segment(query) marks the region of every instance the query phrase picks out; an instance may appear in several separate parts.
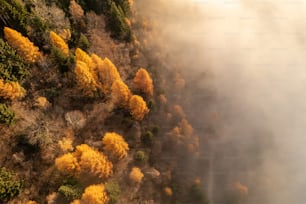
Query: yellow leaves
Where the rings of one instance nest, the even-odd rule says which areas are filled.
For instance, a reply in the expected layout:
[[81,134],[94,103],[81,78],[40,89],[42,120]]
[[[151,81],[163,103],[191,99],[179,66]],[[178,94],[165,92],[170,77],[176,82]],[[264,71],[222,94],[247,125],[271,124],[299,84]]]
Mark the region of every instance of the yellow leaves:
[[80,89],[87,95],[92,96],[94,91],[96,91],[96,88],[97,84],[92,73],[86,63],[82,62],[84,61],[77,60],[76,63],[74,72],[75,74],[76,80]]
[[142,120],[144,117],[149,111],[148,107],[147,107],[146,103],[141,96],[135,95],[134,95],[130,98],[129,103],[129,105],[130,113],[134,119],[138,120]]
[[21,35],[22,34],[13,29],[6,27],[4,29],[4,34],[5,38],[8,42],[10,46],[16,49],[18,54],[23,57],[26,62],[29,63],[33,63],[37,61],[37,60],[41,58],[41,53],[39,52],[39,48],[34,45],[29,39]]
[[171,188],[169,187],[165,187],[164,190],[165,195],[171,197],[173,194],[173,192]]
[[112,85],[111,89],[112,91],[112,96],[113,102],[117,105],[121,107],[128,107],[128,102],[130,98],[131,94],[131,92],[127,85],[121,80],[116,80]]
[[109,94],[111,90],[112,84],[117,80],[121,80],[120,74],[119,73],[115,65],[107,58],[106,57],[103,61],[103,63],[99,63],[96,69],[97,76],[102,86],[102,92],[105,94]]
[[134,83],[134,88],[148,95],[148,96],[152,96],[153,94],[153,82],[149,74],[144,68],[140,68],[137,72],[135,76],[133,81]]
[[35,102],[34,106],[44,109],[48,107],[50,103],[48,101],[45,97],[39,97],[35,99]]
[[144,176],[141,170],[137,167],[133,167],[129,175],[129,177],[132,182],[139,183],[141,182]]
[[73,175],[79,172],[80,171],[80,167],[76,158],[71,153],[67,153],[58,158],[56,158],[55,162],[55,166],[56,166],[58,170],[64,173],[66,172],[71,175]]
[[96,175],[101,178],[108,178],[112,173],[112,169],[113,165],[112,164],[103,153],[98,152],[98,151],[93,149],[87,145],[83,144],[78,146],[77,145],[74,155],[76,157],[83,172],[90,172],[95,175]]
[[10,82],[4,82],[1,78],[0,80],[0,97],[5,98],[3,99],[8,99],[12,100],[19,99],[25,96],[26,92],[24,88],[20,86],[21,85],[17,82],[13,82],[9,81]]
[[88,67],[92,67],[93,66],[92,64],[92,60],[91,58],[86,52],[79,48],[77,48],[75,52],[75,60],[77,61],[81,61],[85,63]]
[[104,144],[103,150],[107,151],[108,152],[114,156],[119,157],[117,158],[121,159],[127,156],[127,152],[129,149],[128,144],[127,144],[122,136],[116,133],[112,132],[110,133],[106,133],[103,138],[102,141],[103,146]]
[[58,142],[58,144],[62,151],[66,152],[67,151],[72,151],[73,149],[73,145],[72,147],[73,140],[70,138],[64,138]]
[[85,144],[81,144],[76,147],[76,150],[72,153],[68,153],[63,155],[55,160],[55,164],[59,171],[66,172],[71,175],[79,175],[82,173],[86,174],[90,173],[101,178],[108,178],[112,173],[113,164],[110,162],[104,154],[92,148]]
[[60,36],[55,33],[56,32],[51,31],[50,34],[50,41],[52,45],[56,47],[60,50],[67,56],[69,55],[69,49],[67,44]]
[[109,201],[108,195],[107,195],[105,187],[103,184],[99,184],[97,185],[91,185],[86,188],[80,200],[76,200],[71,203],[73,204],[107,204]]

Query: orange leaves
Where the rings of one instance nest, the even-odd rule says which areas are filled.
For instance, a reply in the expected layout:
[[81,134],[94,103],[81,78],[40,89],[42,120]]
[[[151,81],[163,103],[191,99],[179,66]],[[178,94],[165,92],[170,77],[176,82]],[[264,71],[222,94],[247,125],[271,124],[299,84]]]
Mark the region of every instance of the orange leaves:
[[13,82],[9,81],[10,82],[4,82],[1,78],[0,80],[0,97],[5,98],[3,99],[8,99],[13,100],[21,98],[25,96],[26,92],[24,88],[20,86],[21,85],[17,82]]
[[94,76],[90,70],[87,64],[82,61],[78,60],[76,62],[75,69],[74,71],[77,83],[79,87],[85,94],[86,95],[92,96],[94,91],[96,91],[97,84],[94,78]]
[[50,41],[52,45],[56,47],[67,56],[69,55],[69,49],[67,44],[60,36],[55,33],[56,32],[51,31],[50,34]]
[[76,200],[71,203],[78,204],[107,204],[109,201],[108,195],[107,195],[105,187],[103,184],[100,184],[96,185],[91,185],[87,187],[82,195],[82,196],[81,200]]
[[68,154],[65,154],[60,157],[59,157],[55,160],[55,164],[58,170],[62,172],[66,172],[71,175],[73,175],[78,172],[80,171],[80,167],[78,163],[76,158],[70,153],[66,153]]
[[148,95],[148,96],[152,96],[153,94],[153,82],[149,74],[144,68],[140,68],[137,72],[133,80],[135,89],[136,89]]
[[18,54],[24,58],[27,63],[33,63],[37,61],[41,57],[41,53],[39,52],[39,48],[34,45],[29,39],[21,35],[22,34],[13,29],[6,27],[5,26],[4,31],[5,39],[7,40],[10,46],[16,49]]
[[119,157],[117,158],[121,159],[127,156],[127,152],[129,149],[128,144],[127,144],[122,136],[116,133],[112,132],[110,133],[106,133],[103,138],[102,140],[102,144],[104,145],[103,149],[108,152],[114,156]]
[[137,120],[142,120],[144,117],[149,111],[148,107],[147,107],[146,103],[141,96],[135,95],[134,95],[130,98],[129,105],[130,112],[133,118]]
[[121,80],[120,74],[119,73],[115,65],[107,58],[106,57],[103,61],[103,63],[99,63],[96,69],[97,76],[102,86],[102,92],[105,94],[109,94],[111,91],[112,84],[117,80]]
[[86,172],[90,172],[95,175],[96,175],[101,178],[108,178],[112,173],[112,169],[113,165],[112,164],[103,153],[93,149],[87,145],[83,144],[78,146],[77,145],[74,155],[78,160],[82,171],[86,173]]
[[129,177],[132,182],[139,183],[141,182],[144,176],[144,175],[141,170],[137,167],[133,167],[129,175]]
[[55,164],[59,171],[64,172],[66,172],[71,175],[78,175],[81,173],[83,173],[87,174],[88,172],[101,178],[107,178],[112,174],[112,170],[113,166],[112,164],[107,158],[104,154],[96,150],[85,144],[82,144],[77,146],[75,152],[73,153],[68,153],[63,155],[55,160]]
[[130,98],[131,94],[131,92],[126,84],[121,80],[116,80],[112,85],[111,89],[112,91],[112,96],[113,102],[117,105],[121,107],[128,107],[128,102]]

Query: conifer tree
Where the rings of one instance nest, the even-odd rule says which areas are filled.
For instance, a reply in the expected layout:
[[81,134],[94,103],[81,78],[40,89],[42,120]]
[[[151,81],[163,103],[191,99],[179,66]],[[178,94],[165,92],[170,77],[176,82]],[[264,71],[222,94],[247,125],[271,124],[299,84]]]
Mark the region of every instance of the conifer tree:
[[4,30],[4,34],[5,38],[8,42],[10,46],[16,49],[18,54],[23,57],[26,62],[29,63],[33,63],[37,61],[37,60],[41,58],[41,53],[39,52],[39,48],[34,45],[29,39],[21,35],[21,33],[20,33],[15,30],[8,27],[5,27]]
[[119,106],[122,107],[128,107],[128,103],[129,99],[131,96],[131,92],[126,84],[121,80],[116,80],[112,85],[111,89],[112,93],[111,95],[114,103]]
[[60,36],[55,33],[56,32],[51,31],[50,34],[50,41],[52,45],[56,47],[63,53],[67,56],[69,55],[69,49],[67,44]]
[[152,96],[153,94],[153,82],[149,74],[144,68],[140,68],[137,72],[135,76],[133,81],[134,83],[134,88],[148,95],[148,96]]
[[109,132],[105,134],[102,140],[102,144],[104,145],[103,150],[110,153],[110,154],[119,158],[120,159],[121,159],[127,156],[127,152],[129,149],[128,144],[127,144],[122,136],[114,132]]
[[25,96],[26,92],[24,88],[17,82],[10,82],[12,81],[4,82],[1,78],[0,80],[0,97],[4,98],[5,99],[13,100],[21,98]]
[[94,78],[94,76],[90,70],[88,66],[85,62],[78,60],[77,59],[74,72],[78,86],[83,92],[84,94],[89,96],[93,96],[93,92],[96,91],[97,84]]
[[107,204],[109,201],[109,199],[105,189],[105,187],[103,184],[99,184],[97,185],[91,185],[86,188],[80,200],[76,200],[71,203],[73,204]]
[[148,107],[147,107],[146,103],[141,96],[135,95],[134,95],[130,98],[129,102],[129,106],[130,112],[133,118],[137,120],[142,120],[144,117],[149,111]]

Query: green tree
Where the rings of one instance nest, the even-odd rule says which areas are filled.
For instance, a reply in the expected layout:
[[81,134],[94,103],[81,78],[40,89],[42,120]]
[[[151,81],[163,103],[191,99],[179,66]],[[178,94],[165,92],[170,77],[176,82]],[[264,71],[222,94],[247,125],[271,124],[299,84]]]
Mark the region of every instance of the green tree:
[[23,181],[16,177],[15,172],[9,171],[4,167],[3,166],[0,170],[0,202],[6,202],[15,196],[19,194],[23,186]]

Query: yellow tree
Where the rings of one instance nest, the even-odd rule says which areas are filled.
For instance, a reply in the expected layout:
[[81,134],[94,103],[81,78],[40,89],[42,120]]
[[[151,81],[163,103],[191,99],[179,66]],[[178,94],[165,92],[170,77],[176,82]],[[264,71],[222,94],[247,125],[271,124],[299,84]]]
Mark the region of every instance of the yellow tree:
[[142,120],[144,117],[149,111],[148,107],[147,107],[146,103],[141,96],[135,95],[134,95],[130,98],[129,102],[129,106],[130,112],[133,118],[137,120]]
[[109,201],[108,195],[107,195],[105,187],[103,184],[99,184],[97,185],[91,185],[86,188],[80,200],[76,200],[71,203],[73,204],[107,204]]
[[140,68],[137,72],[135,76],[133,81],[134,83],[134,87],[135,89],[140,91],[148,95],[148,96],[152,96],[153,94],[153,82],[148,72],[144,68]]
[[72,153],[68,153],[56,158],[55,163],[55,165],[59,171],[63,173],[67,173],[71,175],[74,175],[79,173],[80,171],[80,167],[77,160]]
[[74,153],[74,157],[76,157],[79,163],[82,172],[87,173],[89,172],[101,178],[107,178],[112,174],[112,170],[113,166],[112,164],[103,153],[99,152],[85,144],[84,144],[77,146],[75,151]]
[[129,175],[129,177],[132,182],[139,183],[141,182],[144,176],[141,170],[137,167],[133,167]]
[[103,149],[108,152],[112,155],[117,157],[120,159],[121,159],[127,156],[127,152],[129,149],[128,145],[122,136],[114,132],[110,132],[105,134],[102,140],[102,144],[104,145]]
[[25,96],[26,92],[24,88],[20,86],[21,85],[17,82],[13,82],[9,81],[10,82],[4,82],[1,78],[0,80],[0,97],[5,98],[3,99],[8,99],[13,100],[21,98]]
[[119,106],[122,107],[128,107],[128,103],[129,99],[131,96],[131,92],[127,85],[121,80],[116,80],[112,85],[111,89],[112,93],[111,95],[114,103]]
[[60,36],[55,33],[56,32],[51,31],[50,34],[50,40],[51,44],[59,49],[67,56],[69,55],[69,48],[67,44]]
[[5,38],[8,42],[10,46],[16,49],[18,54],[24,58],[27,63],[33,63],[35,62],[41,57],[41,53],[39,52],[39,48],[34,45],[29,39],[21,35],[21,33],[20,33],[15,30],[8,27],[5,27],[4,30],[4,34]]
[[92,60],[91,58],[86,52],[79,48],[77,48],[75,52],[75,57],[76,61],[81,61],[85,63],[90,69],[91,70],[94,65]]
[[76,62],[75,69],[74,71],[77,83],[80,89],[87,95],[92,96],[94,91],[96,91],[97,84],[95,80],[93,75],[88,66],[85,62],[78,60]]
[[96,73],[100,83],[101,83],[101,91],[105,94],[109,94],[111,90],[112,84],[117,80],[121,80],[120,74],[119,73],[115,65],[107,58],[106,57],[103,61],[103,62],[98,63],[96,69]]

